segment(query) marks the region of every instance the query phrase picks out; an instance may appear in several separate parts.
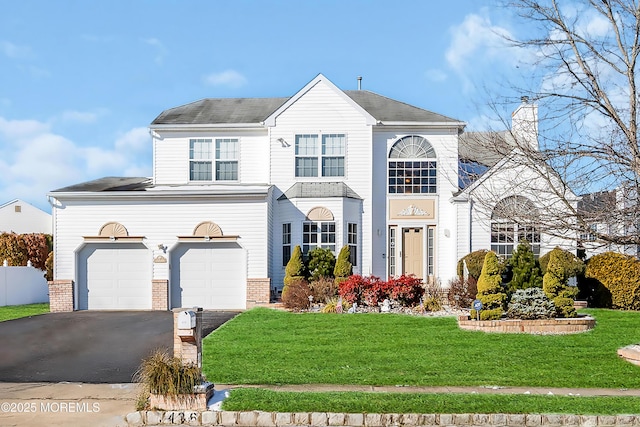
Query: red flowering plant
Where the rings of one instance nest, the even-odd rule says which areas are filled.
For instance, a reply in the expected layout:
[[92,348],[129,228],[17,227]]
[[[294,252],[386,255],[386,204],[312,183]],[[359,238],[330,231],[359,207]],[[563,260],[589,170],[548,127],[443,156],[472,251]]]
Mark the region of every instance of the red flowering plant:
[[339,284],[339,288],[338,293],[341,297],[351,304],[356,303],[362,303],[362,296],[363,292],[367,285],[368,280],[360,275],[350,275],[346,280]]
[[400,305],[412,307],[418,305],[424,294],[424,288],[422,280],[412,275],[407,276],[403,275],[396,278],[390,278],[388,283],[390,283],[390,294],[391,298],[397,301]]
[[367,278],[367,282],[362,294],[363,298],[365,304],[371,307],[375,307],[379,305],[384,299],[390,298],[391,282],[382,281],[379,277],[374,276],[370,276]]

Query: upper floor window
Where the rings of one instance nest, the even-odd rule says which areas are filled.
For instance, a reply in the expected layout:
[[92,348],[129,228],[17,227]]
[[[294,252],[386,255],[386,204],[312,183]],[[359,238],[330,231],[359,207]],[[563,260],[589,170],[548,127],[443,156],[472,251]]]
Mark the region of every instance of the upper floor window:
[[213,151],[213,139],[208,138],[190,139],[189,153],[190,165],[190,181],[213,181],[213,170],[215,170],[215,180],[218,181],[238,180],[238,139],[223,138],[215,139],[215,154]]
[[491,250],[506,258],[510,257],[520,241],[527,240],[531,246],[532,251],[537,258],[540,253],[541,236],[538,223],[538,214],[536,208],[531,201],[521,196],[512,196],[503,199],[497,203],[493,210],[491,218]]
[[429,142],[423,137],[413,135],[404,137],[398,140],[392,147],[389,154],[388,169],[388,189],[389,193],[402,194],[432,194],[437,192],[437,182],[436,178],[437,172],[435,151]]
[[295,177],[332,177],[345,175],[346,134],[324,134],[320,136],[317,134],[300,134],[295,136]]

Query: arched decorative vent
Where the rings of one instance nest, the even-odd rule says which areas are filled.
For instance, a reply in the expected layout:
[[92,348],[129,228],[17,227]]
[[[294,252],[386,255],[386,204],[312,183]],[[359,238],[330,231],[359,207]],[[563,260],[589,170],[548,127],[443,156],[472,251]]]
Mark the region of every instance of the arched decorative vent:
[[216,224],[210,221],[202,222],[195,227],[193,234],[193,236],[202,237],[222,237],[223,235],[221,228]]
[[101,237],[116,237],[114,238],[122,237],[126,237],[129,235],[127,229],[121,224],[117,222],[110,222],[103,225],[100,230],[98,235]]
[[333,213],[328,209],[323,207],[316,207],[312,209],[307,213],[306,219],[310,221],[333,221],[334,217]]

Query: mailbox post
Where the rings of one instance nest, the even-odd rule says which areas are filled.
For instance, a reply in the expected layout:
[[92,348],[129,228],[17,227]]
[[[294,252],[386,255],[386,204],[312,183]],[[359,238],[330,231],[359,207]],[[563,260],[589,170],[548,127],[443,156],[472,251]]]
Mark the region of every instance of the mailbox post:
[[185,363],[192,363],[196,365],[200,368],[202,367],[202,307],[195,307],[193,308],[183,308],[173,309],[174,325],[174,356],[179,358]]

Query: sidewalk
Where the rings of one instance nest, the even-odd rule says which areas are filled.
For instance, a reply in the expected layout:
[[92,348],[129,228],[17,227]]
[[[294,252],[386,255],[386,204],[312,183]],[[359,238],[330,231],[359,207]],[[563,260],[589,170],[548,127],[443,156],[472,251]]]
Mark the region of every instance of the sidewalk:
[[[124,419],[127,414],[135,411],[136,399],[138,393],[137,384],[95,384],[73,383],[0,383],[0,426],[26,426],[43,425],[59,427],[72,425],[79,426],[120,427],[128,426]],[[244,387],[261,388],[279,391],[313,391],[317,392],[344,391],[405,393],[470,393],[503,394],[545,394],[583,396],[640,396],[640,389],[584,389],[533,387],[423,387],[328,385],[321,384],[311,385],[232,385],[216,384],[215,390],[227,390]]]
[[59,427],[70,426],[126,427],[125,414],[135,411],[136,397],[138,393],[137,384],[97,384],[75,383],[0,383],[0,426],[33,426],[42,425]]

